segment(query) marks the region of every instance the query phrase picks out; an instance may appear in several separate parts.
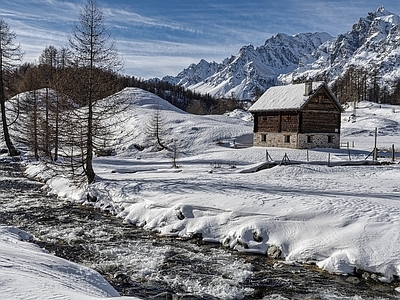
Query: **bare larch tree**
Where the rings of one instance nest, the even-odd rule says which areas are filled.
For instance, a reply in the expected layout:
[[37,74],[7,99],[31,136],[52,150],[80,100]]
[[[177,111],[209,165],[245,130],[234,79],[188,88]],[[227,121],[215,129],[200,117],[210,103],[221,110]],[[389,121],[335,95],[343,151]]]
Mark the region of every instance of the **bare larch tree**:
[[6,72],[10,73],[16,65],[18,63],[21,61],[23,55],[20,49],[20,45],[15,45],[16,34],[12,31],[10,29],[7,23],[2,19],[0,19],[0,102],[3,131],[5,142],[7,146],[8,150],[10,156],[16,156],[20,154],[12,143],[8,128],[7,119],[6,108],[5,104],[7,100],[6,90],[7,88],[7,83],[5,77]]
[[101,120],[105,118],[107,114],[95,109],[97,101],[109,95],[108,90],[111,86],[104,83],[104,78],[100,78],[99,71],[112,72],[118,71],[121,66],[121,61],[116,50],[114,41],[111,40],[109,32],[105,26],[104,21],[104,16],[102,11],[94,0],[88,0],[84,8],[80,13],[79,23],[75,27],[72,36],[69,40],[69,45],[73,56],[74,66],[79,71],[75,77],[76,83],[76,88],[75,101],[85,108],[84,113],[79,116],[80,122],[85,122],[84,126],[76,126],[79,130],[82,136],[80,136],[83,149],[81,152],[81,159],[83,171],[87,179],[88,184],[94,183],[95,175],[92,162],[95,148],[94,139]]

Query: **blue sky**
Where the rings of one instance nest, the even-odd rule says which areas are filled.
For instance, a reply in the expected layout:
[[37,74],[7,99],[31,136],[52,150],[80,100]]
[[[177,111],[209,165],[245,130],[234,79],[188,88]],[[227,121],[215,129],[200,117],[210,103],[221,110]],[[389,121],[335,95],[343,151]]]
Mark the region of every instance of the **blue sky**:
[[[344,1],[322,0],[281,0],[277,1],[267,0],[153,0],[96,0],[104,13],[106,23],[125,62],[124,74],[145,78],[175,75],[192,63],[196,63],[203,58],[209,61],[221,62],[224,58],[236,54],[242,46],[250,44],[260,46],[271,36],[281,32],[292,35],[297,33],[323,31],[335,36],[350,30],[352,25],[370,12],[374,12],[381,6],[396,14],[400,14],[399,0],[348,0]],[[51,45],[58,47],[67,45],[67,41],[72,31],[74,23],[78,21],[79,12],[87,0],[2,0],[0,7],[0,15],[17,35],[17,41],[25,52],[24,61],[32,62],[39,57],[45,47]]]

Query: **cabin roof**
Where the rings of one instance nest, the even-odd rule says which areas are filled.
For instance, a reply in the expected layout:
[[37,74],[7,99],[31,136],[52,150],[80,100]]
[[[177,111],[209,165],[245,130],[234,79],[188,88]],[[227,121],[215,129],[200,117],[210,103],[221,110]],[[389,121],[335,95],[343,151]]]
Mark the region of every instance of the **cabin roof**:
[[286,86],[275,86],[268,89],[249,109],[250,112],[268,111],[287,110],[299,110],[303,108],[308,101],[320,88],[325,87],[329,93],[339,110],[344,111],[343,110],[339,102],[327,86],[325,82],[312,82],[312,90],[309,95],[305,95],[306,83],[285,85]]

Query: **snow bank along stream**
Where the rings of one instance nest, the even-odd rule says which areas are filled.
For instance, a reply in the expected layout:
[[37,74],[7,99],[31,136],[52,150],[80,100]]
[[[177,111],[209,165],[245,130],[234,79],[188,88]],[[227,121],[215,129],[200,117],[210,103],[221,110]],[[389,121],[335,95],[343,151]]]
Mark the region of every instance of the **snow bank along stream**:
[[218,244],[210,244],[200,240],[182,241],[172,238],[161,238],[146,230],[123,223],[121,218],[117,218],[106,212],[79,204],[44,196],[39,184],[21,177],[19,165],[0,162],[1,176],[0,192],[2,192],[0,217],[1,223],[16,226],[34,234],[36,243],[57,255],[93,268],[100,272],[123,295],[131,295],[147,299],[155,295],[166,292],[176,295],[191,295],[200,299],[258,299],[263,297],[277,299],[303,298],[311,295],[323,299],[377,299],[396,299],[396,293],[393,285],[385,284],[369,279],[333,275],[316,270],[313,266],[304,267],[298,264],[285,264],[284,262],[267,259],[265,255],[242,254],[222,247]]

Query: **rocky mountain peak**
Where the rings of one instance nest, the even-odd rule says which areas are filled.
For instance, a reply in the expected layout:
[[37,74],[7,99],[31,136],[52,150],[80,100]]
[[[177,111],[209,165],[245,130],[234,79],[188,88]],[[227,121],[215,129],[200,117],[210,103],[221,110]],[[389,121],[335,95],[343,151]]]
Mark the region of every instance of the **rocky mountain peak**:
[[252,99],[257,93],[277,84],[286,84],[297,78],[323,78],[332,84],[350,68],[355,67],[371,71],[380,76],[381,80],[380,84],[391,87],[400,76],[400,17],[392,13],[382,6],[375,11],[362,18],[347,32],[334,37],[325,32],[303,33],[292,36],[280,32],[266,40],[264,44],[258,47],[251,45],[242,46],[237,55],[225,59],[220,63],[209,63],[203,60],[196,65],[192,65],[174,77],[169,76],[162,79],[175,83],[181,84],[190,89],[220,97],[230,97],[234,94],[237,99]]

